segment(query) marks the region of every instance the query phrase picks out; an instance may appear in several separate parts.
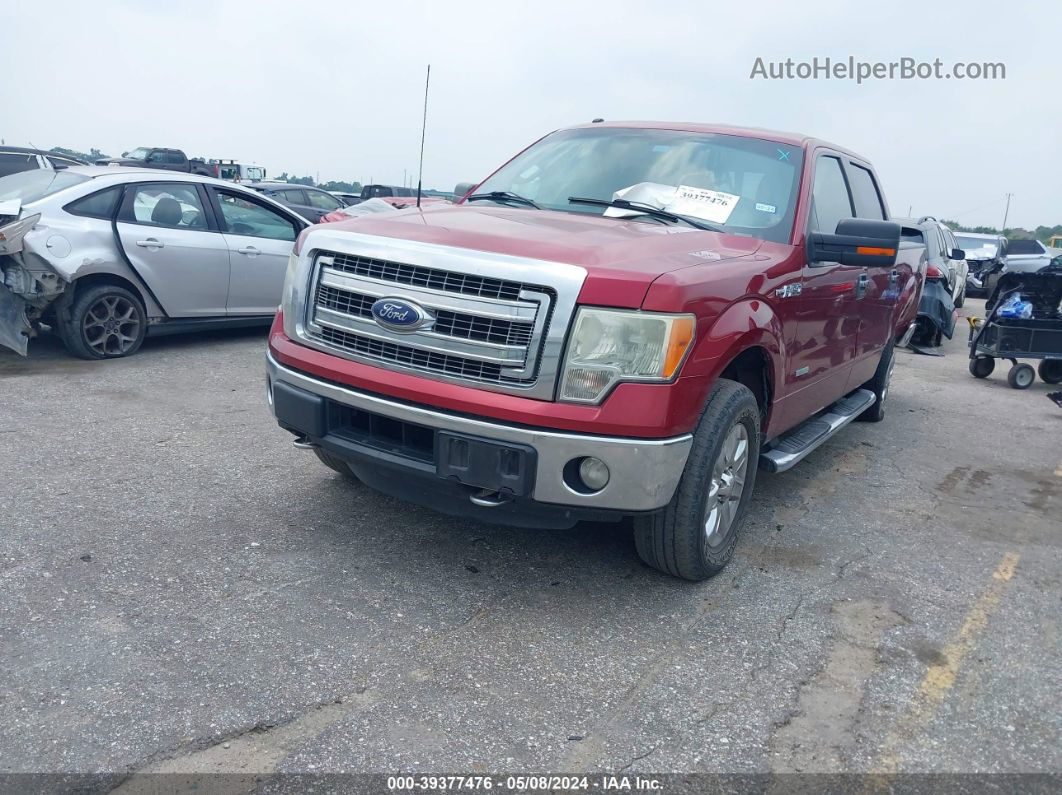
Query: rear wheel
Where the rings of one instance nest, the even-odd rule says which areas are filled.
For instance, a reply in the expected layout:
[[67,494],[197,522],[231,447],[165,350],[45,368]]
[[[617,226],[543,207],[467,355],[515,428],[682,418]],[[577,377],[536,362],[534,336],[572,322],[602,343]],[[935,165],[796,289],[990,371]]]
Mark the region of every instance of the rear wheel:
[[1010,386],[1016,389],[1027,389],[1035,381],[1035,371],[1031,365],[1024,363],[1020,363],[1013,366],[1008,373],[1007,379]]
[[57,329],[64,344],[73,355],[86,359],[102,359],[123,357],[135,353],[141,345],[146,333],[146,313],[140,298],[127,289],[116,285],[104,284],[86,289],[77,296],[71,306],[67,317],[59,319]]
[[745,385],[721,379],[713,388],[695,432],[691,451],[681,480],[670,504],[663,510],[652,515],[635,517],[635,541],[638,554],[649,566],[674,576],[696,581],[707,579],[721,572],[733,555],[737,537],[755,482],[760,444],[760,411],[754,395]]
[[979,356],[969,361],[969,370],[972,375],[977,378],[986,378],[994,371],[995,363],[995,358],[984,356]]
[[1062,383],[1062,360],[1042,360],[1037,369],[1039,377],[1047,384],[1057,384]]
[[895,348],[891,341],[883,351],[875,374],[869,381],[862,385],[862,389],[867,389],[873,392],[876,398],[875,403],[856,419],[865,422],[880,422],[885,418],[886,404],[895,363]]

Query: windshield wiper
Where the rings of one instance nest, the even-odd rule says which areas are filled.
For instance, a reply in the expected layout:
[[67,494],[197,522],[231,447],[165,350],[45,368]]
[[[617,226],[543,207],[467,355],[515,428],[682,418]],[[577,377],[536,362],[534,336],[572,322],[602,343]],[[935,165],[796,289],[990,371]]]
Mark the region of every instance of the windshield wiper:
[[484,199],[502,202],[508,202],[530,207],[541,210],[540,206],[530,199],[508,191],[492,191],[485,193],[479,193],[468,196],[464,201],[484,200]]
[[696,228],[720,232],[724,231],[722,227],[700,220],[681,215],[647,204],[621,199],[605,200],[573,196],[568,198],[569,203],[583,204],[606,207],[612,207],[639,212],[657,218],[674,222],[683,222]]

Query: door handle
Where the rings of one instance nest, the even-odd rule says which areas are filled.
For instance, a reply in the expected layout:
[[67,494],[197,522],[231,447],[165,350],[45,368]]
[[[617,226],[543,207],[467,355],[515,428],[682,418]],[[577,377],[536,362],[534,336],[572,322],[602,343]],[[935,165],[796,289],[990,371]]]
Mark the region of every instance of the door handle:
[[262,252],[254,246],[248,246],[237,249],[238,253],[244,254],[250,256],[256,256]]
[[153,238],[149,238],[145,240],[137,240],[136,245],[140,247],[153,248],[162,248],[166,245],[164,243]]
[[856,298],[860,299],[865,296],[870,280],[868,274],[865,272],[858,277],[856,285]]

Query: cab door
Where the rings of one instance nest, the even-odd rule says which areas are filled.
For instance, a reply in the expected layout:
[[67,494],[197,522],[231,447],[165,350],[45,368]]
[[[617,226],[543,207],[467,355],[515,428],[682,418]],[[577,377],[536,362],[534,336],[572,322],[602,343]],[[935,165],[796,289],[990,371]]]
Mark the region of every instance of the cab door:
[[116,223],[117,233],[125,254],[133,268],[148,285],[169,317],[204,317],[225,315],[229,281],[229,257],[226,243],[214,226],[206,208],[206,194],[196,182],[133,182],[127,185]]
[[273,315],[280,301],[287,264],[297,235],[305,225],[292,215],[241,191],[209,187],[227,248],[230,267],[230,277],[226,308],[229,315]]
[[[839,263],[805,262],[799,292],[778,296],[781,310],[791,319],[792,334],[788,341],[791,353],[786,366],[787,418],[780,426],[790,425],[825,407],[845,394],[849,374],[855,355],[860,318],[856,295],[864,269]],[[835,232],[839,220],[854,217],[853,205],[840,157],[831,153],[817,155],[814,164],[812,195],[807,231]]]

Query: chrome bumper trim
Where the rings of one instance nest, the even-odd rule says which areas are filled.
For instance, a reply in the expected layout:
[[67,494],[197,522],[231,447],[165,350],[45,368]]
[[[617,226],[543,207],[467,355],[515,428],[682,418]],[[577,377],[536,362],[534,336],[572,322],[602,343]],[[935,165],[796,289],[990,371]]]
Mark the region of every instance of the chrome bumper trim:
[[[690,434],[660,440],[593,436],[512,426],[492,421],[451,414],[425,407],[410,405],[324,381],[282,365],[267,352],[267,371],[270,384],[279,381],[352,407],[433,428],[475,435],[489,439],[533,446],[538,454],[533,500],[568,506],[636,512],[661,508],[670,501],[681,477],[693,441]],[[563,482],[562,473],[567,461],[584,456],[596,456],[608,465],[611,475],[608,486],[593,494],[582,494],[571,489]]]

